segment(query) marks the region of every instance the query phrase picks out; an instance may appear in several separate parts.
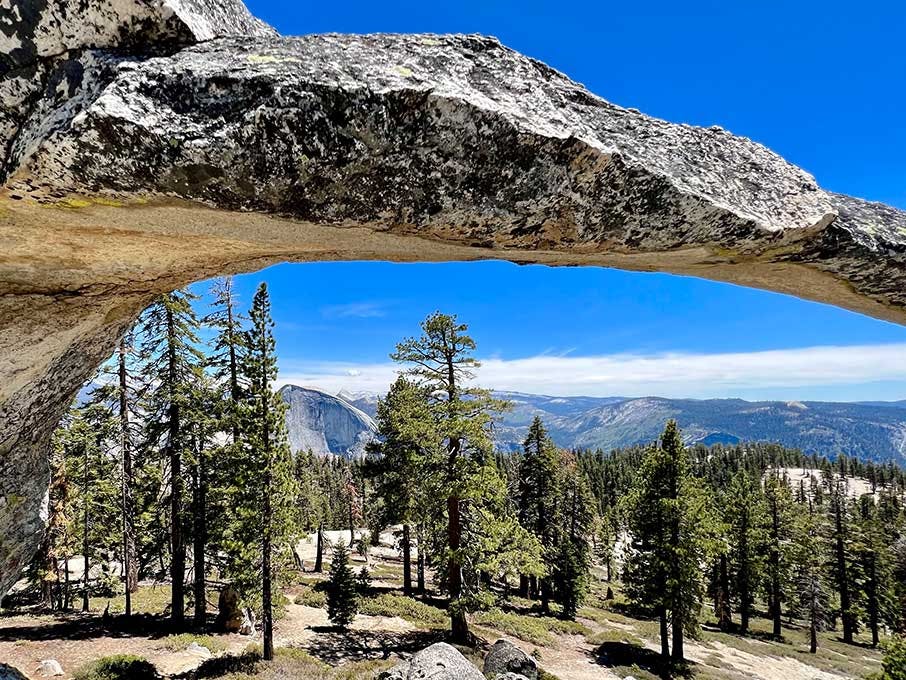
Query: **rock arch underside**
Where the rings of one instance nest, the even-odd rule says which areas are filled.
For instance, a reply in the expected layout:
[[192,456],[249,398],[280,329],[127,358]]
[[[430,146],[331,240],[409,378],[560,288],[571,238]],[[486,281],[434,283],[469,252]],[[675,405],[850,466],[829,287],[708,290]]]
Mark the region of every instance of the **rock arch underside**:
[[555,265],[595,265],[691,275],[782,292],[906,323],[906,212],[821,190],[812,177],[758,144],[715,127],[707,129],[669,123],[605,102],[562,74],[487,37],[423,35],[318,35],[285,39],[250,14],[240,0],[25,0],[0,6],[0,594],[11,586],[41,540],[48,473],[47,454],[51,433],[73,395],[153,296],[211,275],[248,271],[281,261],[376,259],[407,261],[495,259]]

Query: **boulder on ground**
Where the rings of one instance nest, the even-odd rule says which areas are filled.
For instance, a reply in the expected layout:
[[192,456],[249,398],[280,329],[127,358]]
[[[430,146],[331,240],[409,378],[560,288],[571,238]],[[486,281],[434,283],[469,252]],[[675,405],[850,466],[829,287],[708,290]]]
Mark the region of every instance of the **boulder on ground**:
[[243,624],[243,614],[239,604],[239,594],[232,585],[227,585],[220,592],[218,599],[218,616],[216,621],[216,625],[218,629],[228,632],[238,632]]
[[519,674],[511,672],[506,672],[508,673],[497,674],[493,680],[530,680],[526,676]]
[[64,672],[59,662],[54,659],[47,659],[40,662],[37,669],[42,677],[52,677],[63,676]]
[[[501,639],[496,642],[485,657],[484,666],[484,674],[491,677],[506,676],[511,673],[518,676],[522,676],[529,680],[537,680],[538,671],[536,662],[517,646],[505,640]],[[514,680],[507,677],[506,680]]]
[[0,680],[28,680],[28,678],[22,673],[13,667],[3,663],[0,663]]
[[402,663],[393,668],[383,672],[377,676],[379,680],[485,680],[485,676],[457,650],[447,643],[435,643],[414,655],[409,662]]

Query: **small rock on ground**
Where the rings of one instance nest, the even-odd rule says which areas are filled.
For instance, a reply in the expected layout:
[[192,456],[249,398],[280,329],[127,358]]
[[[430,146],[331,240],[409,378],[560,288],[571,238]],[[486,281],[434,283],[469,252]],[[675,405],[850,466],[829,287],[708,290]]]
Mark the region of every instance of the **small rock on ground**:
[[64,672],[59,662],[54,659],[48,659],[46,660],[42,660],[39,665],[37,670],[41,673],[42,677],[52,677],[63,676]]

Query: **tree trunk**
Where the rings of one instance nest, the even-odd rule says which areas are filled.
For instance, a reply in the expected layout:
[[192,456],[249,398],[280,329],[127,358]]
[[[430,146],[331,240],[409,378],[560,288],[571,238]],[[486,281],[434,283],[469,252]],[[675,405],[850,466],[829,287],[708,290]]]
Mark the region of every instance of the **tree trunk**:
[[64,577],[65,583],[65,587],[63,599],[63,603],[62,610],[67,611],[72,607],[72,602],[70,580],[69,558],[68,551],[64,561],[64,567],[65,573]]
[[740,606],[740,634],[744,635],[748,634],[750,615],[751,600],[750,583],[750,561],[748,541],[748,518],[746,516],[742,524],[739,539],[739,553],[740,557],[739,572]]
[[262,546],[262,621],[263,647],[263,659],[272,660],[274,656],[273,641],[272,583],[271,552],[272,511],[270,494],[271,488],[271,477],[270,462],[265,472],[265,488],[263,513],[264,531]]
[[82,612],[89,612],[89,573],[90,569],[89,552],[90,548],[89,541],[89,535],[90,515],[88,498],[89,488],[89,448],[86,444],[84,448],[83,461],[83,487],[82,491],[83,511],[83,544],[82,548],[84,561],[83,584],[83,595]]
[[521,574],[520,577],[518,593],[519,597],[528,598],[529,594],[529,578],[526,574]]
[[323,570],[323,522],[319,522],[317,530],[316,549],[316,556],[314,568],[314,573],[321,573]]
[[412,592],[411,561],[411,551],[410,528],[410,524],[404,524],[402,528],[403,568],[403,588],[405,596],[411,596]]
[[673,637],[672,660],[675,663],[680,664],[684,662],[684,633],[683,618],[677,609],[672,612],[672,639]]
[[810,618],[810,653],[815,654],[817,651],[817,625],[816,614],[812,611]]
[[548,577],[539,579],[539,585],[541,604],[541,612],[546,615],[550,613],[550,586]]
[[666,608],[661,607],[659,613],[659,623],[661,647],[661,658],[665,665],[670,662],[670,653],[668,629],[667,615]]
[[198,628],[204,627],[206,620],[206,562],[205,555],[207,540],[206,501],[207,487],[206,466],[203,436],[197,445],[196,479],[193,502],[194,508],[194,537],[193,544],[194,578],[194,625]]
[[465,611],[459,602],[462,592],[462,569],[458,555],[461,539],[461,525],[459,499],[455,494],[448,497],[448,546],[450,550],[448,581],[450,600],[451,634],[453,640],[460,643],[467,643],[469,634]]
[[729,580],[727,558],[726,554],[721,554],[719,561],[719,566],[717,593],[715,607],[720,629],[726,631],[730,629],[732,625],[732,612],[730,604],[729,591]]
[[[262,441],[265,459],[263,486],[263,504],[262,513],[264,528],[262,544],[262,616],[263,660],[270,660],[274,658],[273,640],[272,563],[272,544],[273,516],[271,498],[273,486],[273,452],[271,448],[269,427],[270,407],[266,395],[270,393],[266,376],[262,376],[261,388],[264,393],[260,401],[261,407]],[[266,348],[261,347],[261,355],[266,357]]]
[[424,595],[426,590],[425,585],[425,564],[426,560],[425,555],[425,549],[424,534],[423,530],[419,527],[417,537],[418,541],[417,550],[417,579],[416,590],[419,595]]
[[778,501],[775,494],[771,506],[772,528],[771,571],[771,596],[773,629],[772,630],[773,638],[780,639],[782,636],[781,617],[782,619],[781,600],[780,565],[780,523]]
[[50,610],[54,609],[54,581],[50,579],[50,574],[54,572],[55,568],[56,560],[53,554],[52,539],[51,535],[45,534],[41,549],[41,561],[43,565],[43,571],[41,583],[41,599],[44,607]]
[[122,466],[121,492],[123,571],[125,599],[125,618],[131,617],[132,609],[131,595],[137,590],[137,576],[135,549],[132,495],[133,477],[131,445],[129,431],[128,383],[126,361],[127,350],[125,338],[120,340],[118,351],[119,401],[119,411]]
[[171,588],[171,622],[177,627],[182,627],[184,620],[185,598],[184,593],[185,571],[185,548],[182,523],[182,498],[183,494],[182,475],[182,460],[180,448],[180,412],[175,392],[178,379],[177,368],[175,323],[172,311],[168,308],[166,312],[167,326],[167,338],[169,394],[168,450],[170,466],[171,518],[171,561],[170,566]]
[[845,547],[843,534],[842,517],[844,499],[841,498],[841,492],[837,489],[834,510],[835,514],[836,554],[837,572],[843,629],[843,642],[853,644],[853,624],[846,564]]
[[350,540],[349,545],[351,549],[355,545],[354,511],[354,497],[352,492],[350,492],[350,496],[348,510],[348,520],[349,524]]
[[879,605],[876,560],[876,553],[871,553],[869,557],[867,590],[868,600],[869,625],[872,636],[872,646],[877,647],[879,643]]

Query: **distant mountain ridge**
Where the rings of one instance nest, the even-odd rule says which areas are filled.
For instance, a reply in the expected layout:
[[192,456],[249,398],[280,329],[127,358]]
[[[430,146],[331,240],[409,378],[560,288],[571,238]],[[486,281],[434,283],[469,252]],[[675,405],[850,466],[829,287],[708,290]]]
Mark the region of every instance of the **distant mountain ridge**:
[[[541,417],[555,442],[565,448],[609,449],[648,443],[657,439],[667,419],[676,418],[688,443],[734,443],[742,441],[771,441],[812,453],[832,456],[841,453],[867,460],[906,460],[906,402],[786,402],[772,401],[752,402],[739,399],[672,399],[656,397],[631,398],[617,397],[558,397],[511,392],[497,392],[496,396],[509,400],[513,408],[495,425],[495,441],[502,450],[519,450],[528,425],[536,414]],[[378,395],[364,392],[343,392],[340,398],[373,418]]]

